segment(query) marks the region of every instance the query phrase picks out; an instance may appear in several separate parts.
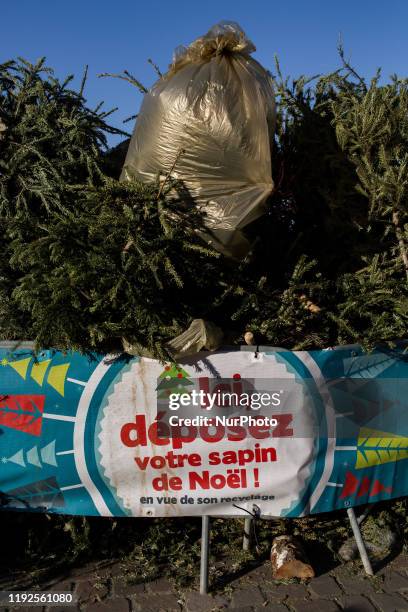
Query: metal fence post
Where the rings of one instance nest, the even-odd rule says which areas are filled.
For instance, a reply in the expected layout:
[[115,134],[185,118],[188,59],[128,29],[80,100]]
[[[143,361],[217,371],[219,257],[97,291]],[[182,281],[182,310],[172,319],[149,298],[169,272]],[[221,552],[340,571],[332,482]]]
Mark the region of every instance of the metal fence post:
[[209,552],[210,520],[209,516],[203,515],[202,518],[201,552],[200,569],[200,594],[208,594],[208,584],[209,562]]
[[244,524],[243,545],[243,550],[247,552],[250,548],[251,540],[251,530],[253,518],[251,517],[246,517],[244,520]]
[[368,575],[373,576],[374,574],[367,552],[358,523],[356,518],[355,513],[353,508],[348,508],[347,511],[348,516],[351,526],[356,543],[359,551],[362,562],[365,570]]

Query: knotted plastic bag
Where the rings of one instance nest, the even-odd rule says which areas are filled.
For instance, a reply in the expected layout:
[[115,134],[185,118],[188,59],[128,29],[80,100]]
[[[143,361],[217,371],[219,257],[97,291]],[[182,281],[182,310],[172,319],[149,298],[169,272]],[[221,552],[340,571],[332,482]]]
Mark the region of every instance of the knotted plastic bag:
[[136,123],[121,176],[122,180],[156,181],[159,174],[163,181],[168,174],[181,181],[188,201],[202,212],[206,230],[204,236],[218,250],[230,256],[241,257],[247,253],[249,244],[241,230],[264,212],[264,204],[273,187],[271,168],[271,155],[275,118],[275,106],[272,80],[264,68],[249,55],[256,49],[237,23],[223,21],[187,47],[178,47],[168,72],[146,94]]
[[211,322],[203,319],[194,319],[187,330],[167,343],[167,347],[176,359],[197,353],[204,349],[211,350],[216,350],[221,346],[223,338],[223,331]]

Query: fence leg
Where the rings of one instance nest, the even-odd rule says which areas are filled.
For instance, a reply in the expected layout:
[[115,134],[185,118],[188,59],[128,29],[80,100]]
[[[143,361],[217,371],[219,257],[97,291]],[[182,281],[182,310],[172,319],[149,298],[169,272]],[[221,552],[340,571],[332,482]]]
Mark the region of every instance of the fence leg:
[[377,502],[369,505],[365,511],[358,517],[357,516],[357,521],[358,525],[361,525],[362,523],[377,505],[379,503]]
[[209,546],[210,524],[210,517],[205,515],[202,518],[202,525],[201,548],[200,575],[200,594],[208,594],[208,581],[209,559]]
[[250,548],[251,540],[251,533],[252,521],[253,521],[252,517],[246,517],[244,520],[244,524],[243,545],[243,550],[247,552]]
[[359,552],[365,571],[368,575],[372,576],[374,575],[370,561],[367,552],[357,520],[353,508],[348,508],[347,511],[348,516],[354,536]]

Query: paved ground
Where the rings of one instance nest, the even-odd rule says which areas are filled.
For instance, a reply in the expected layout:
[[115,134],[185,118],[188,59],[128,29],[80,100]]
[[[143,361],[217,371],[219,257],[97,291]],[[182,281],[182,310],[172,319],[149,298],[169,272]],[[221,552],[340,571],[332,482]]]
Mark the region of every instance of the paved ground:
[[[170,581],[164,578],[142,584],[132,583],[129,565],[125,567],[120,563],[92,565],[72,571],[68,576],[48,584],[43,589],[55,591],[70,591],[76,595],[79,603],[74,607],[62,607],[42,608],[55,612],[77,610],[83,612],[207,612],[227,609],[239,612],[260,612],[264,611],[283,612],[333,612],[342,610],[346,612],[383,612],[408,611],[408,555],[401,554],[372,578],[365,577],[361,569],[355,564],[340,565],[305,584],[296,583],[280,584],[274,582],[271,577],[270,564],[266,563],[224,584],[213,595],[201,596],[194,590],[176,590]],[[41,607],[25,608],[19,606],[18,610],[31,610],[40,611]]]

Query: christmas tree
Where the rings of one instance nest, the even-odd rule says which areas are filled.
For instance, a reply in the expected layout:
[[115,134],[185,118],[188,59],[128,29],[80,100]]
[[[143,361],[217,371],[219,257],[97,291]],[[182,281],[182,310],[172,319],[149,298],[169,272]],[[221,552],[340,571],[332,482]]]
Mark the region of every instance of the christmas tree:
[[181,182],[170,177],[151,185],[117,182],[126,146],[108,152],[106,135],[119,132],[105,123],[110,112],[89,108],[84,97],[84,81],[78,92],[69,89],[70,78],[60,83],[42,61],[35,65],[22,61],[0,65],[0,203],[4,253],[0,265],[0,334],[2,339],[33,338],[37,345],[84,351],[122,351],[124,341],[168,362],[167,341],[185,330],[195,317],[210,320],[226,332],[229,344],[242,342],[244,330],[251,329],[259,343],[295,349],[311,349],[356,342],[367,347],[405,337],[408,321],[407,261],[408,182],[408,80],[394,77],[384,84],[376,74],[368,83],[347,63],[340,48],[341,69],[316,79],[302,77],[290,82],[276,65],[275,83],[278,113],[272,164],[276,188],[269,201],[267,213],[248,227],[247,235],[252,244],[251,255],[241,262],[233,261],[214,251],[198,237],[203,218],[190,201]]
[[188,377],[188,373],[182,368],[174,364],[170,365],[166,365],[163,372],[159,375],[159,383],[157,387],[158,395],[158,399],[167,399],[171,395],[184,393],[188,393],[187,387],[194,385],[194,382],[190,381]]
[[[242,342],[244,330],[252,330],[259,343],[295,349],[311,349],[358,342],[368,347],[406,337],[408,321],[407,254],[408,228],[408,80],[398,78],[365,80],[348,64],[340,48],[341,67],[333,73],[312,79],[302,76],[292,81],[282,75],[278,63],[274,75],[278,115],[272,162],[275,187],[264,216],[247,229],[253,252],[246,260],[236,263],[212,251],[196,234],[202,220],[180,183],[167,176],[165,184],[125,184],[117,182],[126,152],[126,141],[109,152],[106,137],[120,132],[107,124],[109,113],[100,106],[91,110],[84,96],[85,78],[78,92],[70,89],[70,77],[61,83],[43,61],[33,65],[25,61],[10,61],[0,66],[0,220],[3,237],[3,253],[0,263],[0,335],[2,340],[32,338],[40,346],[91,352],[122,351],[123,339],[147,353],[167,361],[166,342],[186,329],[194,318],[206,318],[227,332],[229,344]],[[405,458],[406,439],[388,433],[365,430],[358,439],[358,468],[376,464],[389,456],[389,444],[399,446],[390,452]],[[0,494],[2,505],[19,498],[22,508],[62,506],[64,499],[55,479],[47,479]],[[83,517],[80,524],[53,516],[53,530],[47,521],[37,545],[70,535],[77,551],[89,550],[89,520]],[[188,375],[171,365],[160,377],[160,395],[189,389]],[[24,407],[3,403],[2,422],[32,428],[36,414]],[[296,521],[303,534],[327,536],[327,517],[319,526],[318,519],[303,518]],[[390,518],[406,531],[406,506],[397,500]],[[25,547],[38,531],[37,526],[23,539],[18,521],[12,549],[21,538]],[[123,542],[129,543],[128,523],[115,524],[115,545],[118,540],[117,529],[124,529]],[[381,486],[374,483],[369,494],[377,494]],[[151,550],[168,550],[154,541]],[[163,523],[154,532],[163,535]],[[67,546],[71,562],[73,546]]]

